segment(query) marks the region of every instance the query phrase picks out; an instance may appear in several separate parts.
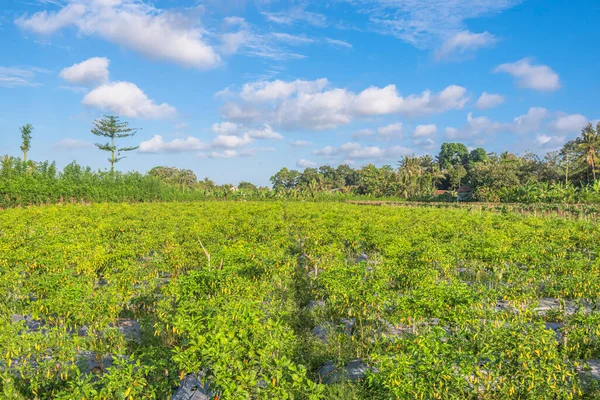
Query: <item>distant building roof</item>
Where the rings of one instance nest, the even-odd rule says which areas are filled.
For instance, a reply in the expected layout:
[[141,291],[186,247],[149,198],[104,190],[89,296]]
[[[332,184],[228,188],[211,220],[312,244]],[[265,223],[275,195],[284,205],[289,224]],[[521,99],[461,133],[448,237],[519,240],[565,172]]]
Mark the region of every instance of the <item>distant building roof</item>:
[[468,193],[473,192],[473,188],[469,187],[462,187],[457,190],[457,193]]

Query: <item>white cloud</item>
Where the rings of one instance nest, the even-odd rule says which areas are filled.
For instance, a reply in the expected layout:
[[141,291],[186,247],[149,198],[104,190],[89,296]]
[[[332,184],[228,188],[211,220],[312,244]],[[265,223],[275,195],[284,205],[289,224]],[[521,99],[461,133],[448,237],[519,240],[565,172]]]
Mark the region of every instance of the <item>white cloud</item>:
[[313,168],[318,166],[319,165],[311,161],[305,159],[301,159],[297,161],[296,166],[300,168]]
[[298,140],[290,142],[290,146],[293,147],[309,147],[314,145],[313,143],[309,141]]
[[222,108],[221,113],[224,118],[236,122],[268,124],[289,129],[326,130],[350,123],[356,118],[400,114],[411,116],[441,113],[451,110],[462,109],[468,100],[465,88],[452,85],[438,93],[426,91],[419,95],[400,96],[394,84],[383,88],[370,87],[358,93],[339,88],[326,88],[330,85],[326,78],[313,81],[304,81],[300,80],[288,82],[278,80],[270,82],[264,81],[245,84],[238,96],[238,101],[231,101]]
[[504,96],[497,94],[491,94],[484,91],[474,106],[479,109],[488,109],[496,107],[502,104],[505,100]]
[[221,152],[212,152],[209,156],[209,158],[223,159],[227,159],[239,157],[241,155],[235,150],[225,150]]
[[392,159],[404,155],[410,154],[414,151],[408,148],[400,146],[394,146],[386,148],[381,148],[377,146],[370,146],[364,147],[358,143],[353,142],[349,142],[337,147],[327,146],[321,149],[313,151],[314,155],[328,157],[336,157],[342,159],[360,159],[383,160]]
[[229,25],[239,26],[243,26],[246,25],[246,20],[244,19],[245,18],[232,16],[233,17],[228,17],[224,18],[224,22]]
[[215,67],[220,64],[220,57],[209,44],[204,41],[202,29],[197,25],[198,17],[188,9],[185,15],[172,11],[165,11],[135,0],[110,1],[106,0],[98,1],[74,0],[56,13],[38,12],[29,17],[23,16],[15,21],[18,26],[25,30],[40,34],[51,34],[67,26],[76,26],[80,35],[89,35],[98,36],[151,58],[173,62],[184,66],[203,69]]
[[335,46],[342,47],[350,49],[354,48],[352,44],[342,40],[340,40],[329,38],[325,38],[325,43]]
[[318,27],[327,27],[327,18],[322,14],[306,11],[304,6],[302,6],[292,8],[288,11],[284,12],[262,12],[263,15],[268,21],[284,25],[292,25],[299,22],[306,23]]
[[202,158],[206,157],[214,159],[228,159],[242,157],[252,157],[261,152],[270,152],[276,150],[267,146],[266,148],[248,148],[240,150],[227,149],[222,151],[215,151],[208,154],[200,153],[200,155]]
[[157,104],[152,100],[140,89],[134,84],[130,82],[111,82],[100,86],[94,89],[83,98],[82,103],[87,106],[109,111],[128,117],[137,118],[158,119],[173,116],[176,112],[175,108],[165,103]]
[[257,139],[269,139],[280,140],[284,138],[280,133],[273,131],[270,125],[265,125],[264,129],[253,129],[248,131],[247,134],[250,138]]
[[517,84],[521,87],[541,91],[554,91],[560,89],[560,82],[559,75],[546,65],[532,65],[532,59],[526,58],[513,63],[502,64],[495,69],[495,72],[503,72],[511,74],[517,79]]
[[[535,134],[535,141],[533,135],[518,139],[520,143],[543,148],[555,147],[560,143],[564,142],[565,134],[578,134],[588,121],[586,117],[580,114],[572,114],[556,113],[557,117],[548,123],[545,122],[552,117],[553,113],[542,107],[531,107],[526,114],[518,116],[508,123],[503,123],[490,120],[486,117],[474,117],[469,113],[466,125],[460,129],[452,127],[446,128],[446,135],[447,139],[479,140],[480,144],[484,140],[498,133],[529,134]],[[546,142],[551,144],[546,146]]]
[[244,85],[240,94],[242,99],[249,102],[263,102],[279,100],[287,98],[295,94],[311,94],[319,92],[329,85],[329,81],[323,78],[312,81],[299,80],[288,82],[279,80],[271,81],[263,81],[248,83]]
[[69,138],[65,138],[56,143],[53,147],[54,150],[59,151],[67,151],[84,149],[93,147],[92,143],[82,140],[75,139]]
[[310,44],[315,42],[315,40],[304,35],[294,35],[286,33],[272,33],[273,37],[277,40],[283,42],[293,45],[301,45]]
[[323,148],[318,150],[314,150],[313,153],[313,154],[321,156],[331,156],[337,154],[339,151],[339,149],[337,149],[332,146],[327,146]]
[[435,56],[438,60],[444,59],[456,54],[463,54],[469,52],[473,52],[481,48],[491,47],[498,41],[497,37],[488,32],[478,33],[473,33],[467,30],[459,32],[445,41],[441,47],[436,51]]
[[[274,131],[268,125],[260,129],[247,129],[240,125],[226,122],[212,125],[212,131],[218,135],[208,143],[192,136],[183,139],[176,139],[170,142],[165,142],[162,136],[156,135],[151,139],[140,144],[140,152],[147,153],[153,153],[172,152],[176,153],[187,152],[193,152],[209,150],[223,150],[241,149],[237,153],[242,156],[249,156],[261,151],[270,151],[272,148],[242,148],[259,140],[278,140],[283,138],[279,133]],[[230,151],[218,151],[213,154],[234,154]],[[216,158],[224,158],[217,155]]]
[[558,145],[563,144],[565,140],[565,136],[551,136],[540,134],[539,133],[536,137],[536,143],[542,147],[547,147],[553,145]]
[[224,122],[220,123],[217,123],[213,124],[212,128],[211,128],[213,132],[219,135],[235,135],[240,132],[241,126],[240,124],[229,122]]
[[226,32],[218,35],[221,42],[220,50],[223,54],[230,55],[238,53],[244,54],[247,56],[264,58],[276,61],[292,60],[305,58],[304,55],[292,52],[285,48],[285,45],[296,45],[307,44],[315,40],[302,36],[296,36],[284,33],[262,33],[250,24],[244,21],[234,25],[235,31]]
[[380,136],[389,138],[389,137],[401,135],[403,130],[403,124],[401,123],[395,123],[379,128],[378,128],[377,132]]
[[158,135],[154,135],[151,139],[140,143],[138,151],[142,153],[171,153],[192,152],[201,150],[206,148],[206,144],[201,141],[201,140],[194,137],[188,137],[184,139],[176,139],[170,142],[165,142],[162,136]]
[[255,140],[247,134],[242,136],[224,135],[219,135],[211,142],[211,146],[215,148],[235,148],[244,146],[251,143]]
[[261,112],[251,104],[246,104],[242,105],[237,103],[231,102],[227,102],[221,109],[221,113],[225,118],[236,121],[244,123],[253,122],[261,119]]
[[491,120],[484,116],[478,117],[473,117],[472,113],[469,113],[467,117],[467,124],[459,130],[453,127],[447,127],[445,131],[447,139],[454,140],[458,139],[461,140],[472,140],[476,138],[485,139],[490,137],[503,130],[510,129],[510,124],[504,124]]
[[29,18],[23,16],[15,20],[16,25],[23,29],[39,34],[49,35],[65,27],[75,23],[86,13],[86,7],[82,4],[75,2],[71,2],[59,11],[55,13],[49,13],[46,11],[37,12]]
[[416,138],[421,137],[428,137],[435,134],[437,131],[437,126],[434,124],[431,124],[427,125],[418,125],[414,131],[412,136]]
[[519,116],[514,119],[513,126],[513,130],[517,133],[532,133],[540,129],[544,120],[550,116],[550,113],[547,109],[539,107],[533,107],[529,109],[527,114]]
[[237,53],[244,44],[248,42],[249,38],[249,33],[243,30],[236,32],[223,34],[220,38],[222,43],[221,48],[220,47],[221,52],[228,55]]
[[41,85],[32,81],[35,76],[34,70],[30,69],[16,68],[0,67],[0,87],[10,88],[19,87],[34,87]]
[[407,115],[423,115],[439,113],[455,109],[462,109],[468,100],[465,88],[454,85],[449,86],[436,95],[427,90],[420,95],[410,95],[406,97],[400,96],[395,85],[389,85],[383,88],[373,87],[368,88],[356,95],[353,101],[354,109],[361,114],[369,116],[401,113]]
[[584,116],[580,114],[560,114],[555,120],[551,122],[550,126],[553,130],[557,132],[575,134],[579,134],[582,130],[588,123],[588,119]]
[[497,14],[517,4],[522,0],[429,0],[425,1],[415,0],[344,0],[349,3],[358,6],[358,11],[369,16],[370,29],[379,33],[396,37],[420,48],[428,48],[453,35],[466,29],[465,21],[481,17]]
[[71,83],[80,84],[91,84],[108,82],[109,78],[109,69],[108,69],[110,61],[106,58],[102,57],[95,57],[87,60],[64,69],[60,73],[61,77]]

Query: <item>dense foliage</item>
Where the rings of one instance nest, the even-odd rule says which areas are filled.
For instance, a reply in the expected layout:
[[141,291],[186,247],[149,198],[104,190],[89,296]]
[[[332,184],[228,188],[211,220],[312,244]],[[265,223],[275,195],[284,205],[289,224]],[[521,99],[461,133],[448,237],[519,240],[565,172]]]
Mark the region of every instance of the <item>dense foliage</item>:
[[31,147],[31,124],[22,127],[24,161],[6,156],[0,168],[0,207],[73,201],[93,202],[102,201],[155,201],[221,199],[251,199],[260,200],[277,198],[338,200],[361,197],[366,198],[394,198],[425,201],[470,201],[513,203],[600,203],[600,183],[597,179],[600,142],[600,122],[595,128],[590,124],[584,128],[580,137],[566,143],[560,151],[548,153],[544,159],[530,153],[520,156],[506,152],[498,155],[479,148],[470,151],[462,143],[444,143],[437,157],[425,156],[403,156],[396,169],[388,164],[380,167],[370,164],[355,170],[347,165],[307,168],[302,172],[283,168],[271,177],[272,188],[259,188],[249,182],[242,182],[238,185],[216,185],[207,178],[200,182],[192,170],[160,166],[152,169],[147,173],[116,173],[113,166],[124,157],[120,153],[132,151],[137,147],[120,147],[114,141],[132,136],[136,131],[116,117],[107,117],[94,123],[93,134],[110,139],[106,144],[97,144],[99,149],[110,153],[110,173],[82,168],[73,162],[59,174],[53,164],[26,161],[27,152]]
[[366,198],[352,193],[334,192],[315,192],[294,190],[287,192],[277,191],[243,182],[237,187],[230,185],[217,185],[207,178],[199,182],[192,171],[166,167],[157,167],[144,174],[133,172],[129,173],[94,171],[90,168],[82,167],[74,162],[59,172],[54,163],[45,163],[24,162],[19,159],[5,156],[0,165],[0,208],[57,203],[142,202],[225,200],[278,200],[285,199],[298,200],[302,199],[332,201],[339,201]]
[[[171,394],[185,374],[202,371],[218,398],[335,399],[365,398],[382,399],[548,399],[599,398],[600,390],[589,369],[600,356],[600,269],[598,224],[587,222],[452,210],[360,207],[343,203],[191,203],[120,205],[70,205],[3,210],[0,217],[0,393],[6,399],[165,399]],[[325,384],[328,378],[316,373],[329,360],[335,369],[359,358],[369,367],[361,381]],[[138,334],[124,328],[140,325]]]
[[464,199],[488,202],[549,203],[600,203],[600,185],[596,179],[599,162],[598,157],[600,146],[600,122],[595,129],[591,124],[584,128],[580,137],[566,143],[560,151],[548,153],[543,160],[531,152],[520,156],[506,152],[498,155],[479,148],[469,151],[465,145],[460,143],[443,143],[436,159],[429,156],[406,156],[401,159],[396,169],[388,165],[378,168],[370,164],[355,170],[346,165],[335,168],[328,166],[318,168],[308,168],[301,172],[284,168],[270,178],[274,189],[280,191],[299,190],[313,192],[333,190],[380,197],[395,196],[407,199],[436,200],[456,200],[456,192],[467,187],[469,195]]

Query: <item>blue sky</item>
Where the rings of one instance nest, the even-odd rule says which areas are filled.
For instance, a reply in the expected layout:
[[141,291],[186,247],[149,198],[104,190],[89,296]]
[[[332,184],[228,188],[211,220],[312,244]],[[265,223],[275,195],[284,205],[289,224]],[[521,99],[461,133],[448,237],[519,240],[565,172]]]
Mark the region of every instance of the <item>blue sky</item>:
[[437,154],[442,142],[457,141],[491,151],[533,152],[543,155],[578,135],[585,122],[600,119],[598,106],[600,54],[597,50],[600,37],[600,2],[591,0],[336,0],[332,1],[236,0],[45,0],[4,0],[0,5],[0,154],[19,155],[19,126],[30,122],[35,128],[31,159],[56,160],[60,167],[74,160],[94,168],[107,169],[106,155],[93,147],[92,120],[107,114],[118,115],[140,131],[123,145],[141,145],[117,166],[120,170],[146,171],[157,164],[188,168],[222,183],[236,183],[243,179],[266,185],[270,176],[282,167],[300,169],[316,165],[348,163],[356,167],[368,163],[394,165],[403,154]]

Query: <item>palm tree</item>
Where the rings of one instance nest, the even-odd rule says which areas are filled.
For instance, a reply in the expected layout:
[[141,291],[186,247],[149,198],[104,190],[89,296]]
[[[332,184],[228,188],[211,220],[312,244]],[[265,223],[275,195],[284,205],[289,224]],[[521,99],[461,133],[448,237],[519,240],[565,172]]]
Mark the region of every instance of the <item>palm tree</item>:
[[581,161],[587,164],[592,169],[593,181],[596,182],[596,167],[598,164],[598,156],[597,152],[600,148],[600,122],[597,126],[595,131],[591,122],[582,130],[582,139],[577,148],[581,151]]
[[442,179],[444,179],[445,175],[440,166],[438,163],[434,163],[427,171],[430,177],[431,183],[433,189],[437,189],[437,188],[440,183]]
[[410,178],[421,176],[423,172],[423,168],[421,166],[421,160],[413,155],[411,156],[404,156],[399,162],[399,173],[406,175]]
[[402,197],[407,198],[416,195],[418,195],[421,190],[422,182],[425,169],[422,165],[423,160],[419,157],[413,156],[403,156],[399,163],[398,162],[399,168],[397,174],[398,182],[400,186],[400,190]]

